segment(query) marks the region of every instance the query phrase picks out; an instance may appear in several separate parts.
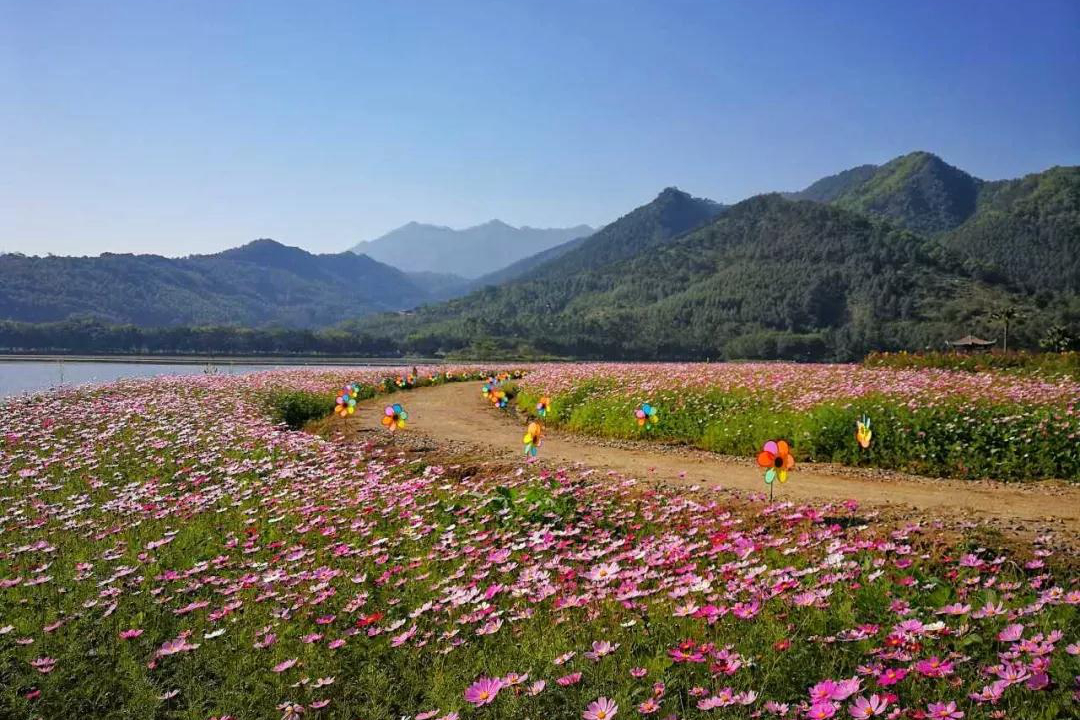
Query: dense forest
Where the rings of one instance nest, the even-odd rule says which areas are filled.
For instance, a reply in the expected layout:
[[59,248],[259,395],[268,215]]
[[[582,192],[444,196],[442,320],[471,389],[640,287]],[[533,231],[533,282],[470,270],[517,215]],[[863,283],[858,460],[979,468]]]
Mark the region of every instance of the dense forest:
[[434,298],[400,270],[350,252],[319,256],[263,238],[223,253],[174,259],[153,255],[107,254],[96,257],[36,257],[13,254],[0,255],[0,318],[28,322],[46,322],[90,315],[108,323],[148,326],[228,324],[247,326],[319,327],[365,313],[410,308]]

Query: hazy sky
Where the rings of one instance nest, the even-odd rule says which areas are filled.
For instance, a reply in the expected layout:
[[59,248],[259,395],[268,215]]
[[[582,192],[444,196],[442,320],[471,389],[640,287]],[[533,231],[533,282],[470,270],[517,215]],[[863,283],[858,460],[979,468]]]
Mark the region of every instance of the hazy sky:
[[605,224],[669,185],[728,203],[764,191],[798,188],[840,169],[924,148],[985,179],[1012,177],[1058,164],[1080,164],[1080,1],[1003,0],[852,2],[519,1],[237,2],[178,0],[0,0],[0,250],[34,253],[155,252],[172,255],[216,251],[263,236],[322,252],[341,250],[413,219],[460,227],[497,217],[515,225]]

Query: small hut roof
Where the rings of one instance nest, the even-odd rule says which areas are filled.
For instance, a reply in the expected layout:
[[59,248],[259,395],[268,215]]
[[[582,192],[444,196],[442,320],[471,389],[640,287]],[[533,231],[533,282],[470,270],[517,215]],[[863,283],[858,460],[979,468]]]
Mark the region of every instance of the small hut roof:
[[988,346],[996,344],[996,340],[986,340],[970,335],[969,335],[954,341],[950,341],[948,344],[955,346]]

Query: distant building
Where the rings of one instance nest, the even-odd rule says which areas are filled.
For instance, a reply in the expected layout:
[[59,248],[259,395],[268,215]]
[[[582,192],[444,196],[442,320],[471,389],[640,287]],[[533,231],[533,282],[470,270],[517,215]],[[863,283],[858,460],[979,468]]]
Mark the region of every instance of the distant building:
[[996,344],[996,340],[986,340],[970,335],[956,340],[947,342],[948,345],[958,350],[975,350],[988,349]]

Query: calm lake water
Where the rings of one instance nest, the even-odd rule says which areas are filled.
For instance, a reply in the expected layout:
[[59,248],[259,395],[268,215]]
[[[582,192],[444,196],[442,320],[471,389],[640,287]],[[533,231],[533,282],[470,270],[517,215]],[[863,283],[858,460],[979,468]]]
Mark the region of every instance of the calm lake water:
[[[0,398],[42,390],[61,385],[76,385],[94,382],[107,382],[123,378],[168,375],[197,375],[206,372],[208,365],[202,364],[120,362],[78,362],[50,361],[0,361]],[[310,365],[298,362],[273,365],[261,365],[216,363],[209,366],[217,373],[238,374],[289,367],[334,367],[326,364]],[[350,363],[350,367],[363,366]]]

